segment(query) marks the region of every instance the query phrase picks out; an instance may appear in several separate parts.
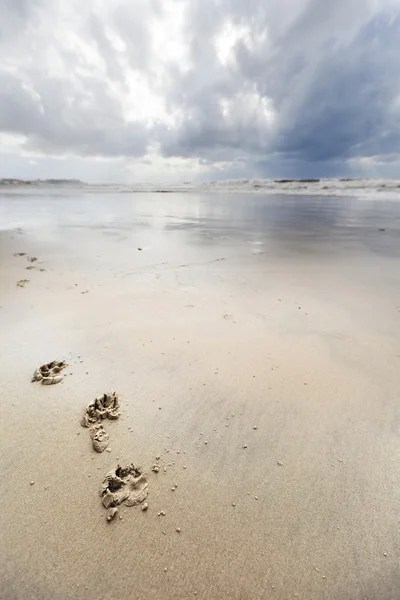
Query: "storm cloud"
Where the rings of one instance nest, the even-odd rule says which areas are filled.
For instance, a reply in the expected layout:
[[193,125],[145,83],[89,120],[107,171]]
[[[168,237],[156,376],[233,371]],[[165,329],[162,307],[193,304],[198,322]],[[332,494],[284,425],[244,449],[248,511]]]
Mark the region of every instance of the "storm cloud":
[[103,0],[53,2],[49,0],[0,0],[0,152],[3,159],[0,175],[32,176],[32,164],[37,165],[37,176],[51,176],[55,160],[67,170],[73,164],[72,176],[96,178],[94,165],[97,160],[103,164],[102,173],[113,179],[198,177],[275,176],[395,175],[400,162],[400,57],[400,0],[295,0],[263,2],[259,0]]

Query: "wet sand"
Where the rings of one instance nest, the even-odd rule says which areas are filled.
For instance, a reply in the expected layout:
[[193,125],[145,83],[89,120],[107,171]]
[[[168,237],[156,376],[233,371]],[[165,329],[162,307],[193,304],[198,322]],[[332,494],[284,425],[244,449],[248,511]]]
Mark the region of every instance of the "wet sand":
[[[200,598],[215,599],[398,600],[400,585],[400,402],[400,203],[340,198],[166,195],[20,195],[0,195],[0,286],[1,475],[0,597],[7,599],[147,599]],[[109,524],[98,493],[105,476],[119,464],[143,466],[148,480],[148,510],[120,504],[118,516]],[[121,418],[103,423],[109,436],[109,452],[95,453],[89,433],[80,425],[86,406],[101,394],[117,391],[121,401]],[[62,383],[47,386],[30,382],[34,370],[45,362],[65,359],[68,363]],[[159,473],[150,470],[159,455]],[[16,282],[29,279],[22,289]]]

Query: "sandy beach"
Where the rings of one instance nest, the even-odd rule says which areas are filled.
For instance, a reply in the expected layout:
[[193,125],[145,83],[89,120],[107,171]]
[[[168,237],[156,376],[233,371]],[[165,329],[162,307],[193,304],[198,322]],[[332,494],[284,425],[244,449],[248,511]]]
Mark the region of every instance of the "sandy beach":
[[[245,195],[20,193],[0,193],[0,278],[1,484],[0,597],[6,600],[216,599],[397,600],[400,596],[400,268],[400,202],[372,199]],[[119,463],[140,465],[147,475],[148,510],[120,505],[117,518],[108,524],[98,491],[104,478]],[[104,424],[110,439],[108,451],[94,452],[88,430],[80,425],[86,406],[100,395],[116,391],[121,401],[121,418]],[[50,360],[67,360],[62,383],[46,386],[30,380],[35,369]],[[158,455],[159,473],[150,470]]]

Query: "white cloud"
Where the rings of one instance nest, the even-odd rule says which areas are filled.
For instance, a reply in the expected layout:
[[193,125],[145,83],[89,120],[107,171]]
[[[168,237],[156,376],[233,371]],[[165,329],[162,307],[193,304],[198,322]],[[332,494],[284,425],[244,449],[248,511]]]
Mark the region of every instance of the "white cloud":
[[397,47],[400,34],[399,0],[295,0],[263,2],[259,0],[74,0],[55,2],[50,0],[0,0],[0,151],[3,157],[0,174],[6,176],[12,164],[19,173],[29,161],[18,162],[21,156],[34,156],[42,176],[52,176],[51,169],[73,164],[79,178],[93,177],[99,158],[109,166],[98,175],[112,178],[167,175],[200,177],[244,170],[262,175],[288,170],[312,174],[324,168],[330,173],[372,164],[367,157],[380,156],[372,165],[375,170],[392,162],[384,158],[397,152],[400,140],[399,81],[400,58]]

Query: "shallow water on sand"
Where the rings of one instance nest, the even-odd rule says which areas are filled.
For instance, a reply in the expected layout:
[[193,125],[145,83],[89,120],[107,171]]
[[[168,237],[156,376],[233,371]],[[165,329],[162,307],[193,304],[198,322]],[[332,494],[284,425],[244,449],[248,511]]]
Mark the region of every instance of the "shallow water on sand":
[[115,194],[49,193],[37,194],[0,192],[0,229],[23,227],[36,230],[45,228],[55,230],[59,236],[74,227],[108,231],[121,231],[121,236],[136,231],[138,235],[141,228],[149,228],[162,233],[177,230],[194,231],[199,235],[210,242],[224,235],[245,237],[249,235],[263,242],[270,241],[283,246],[287,235],[300,244],[305,235],[315,237],[315,241],[335,242],[345,237],[360,241],[374,237],[379,228],[388,228],[393,232],[400,229],[400,204],[398,200],[364,199],[349,197],[287,196],[263,196],[248,194],[217,194],[213,195],[183,194]]

